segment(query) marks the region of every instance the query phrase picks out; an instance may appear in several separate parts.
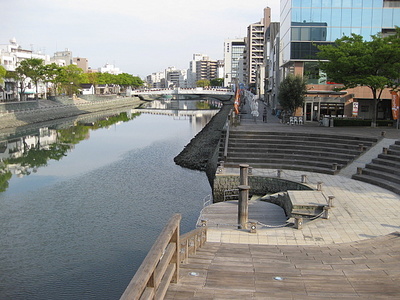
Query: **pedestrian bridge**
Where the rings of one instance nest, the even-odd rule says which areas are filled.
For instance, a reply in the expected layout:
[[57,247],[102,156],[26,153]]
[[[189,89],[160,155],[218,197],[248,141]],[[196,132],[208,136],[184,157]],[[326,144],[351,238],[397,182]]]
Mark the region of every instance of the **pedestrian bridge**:
[[132,91],[132,96],[136,96],[143,100],[149,101],[164,98],[169,95],[174,96],[181,96],[187,99],[192,99],[194,100],[199,99],[203,99],[207,97],[217,99],[221,101],[228,101],[232,99],[235,93],[229,89],[223,88],[197,88],[185,88],[163,89],[144,89],[136,90]]

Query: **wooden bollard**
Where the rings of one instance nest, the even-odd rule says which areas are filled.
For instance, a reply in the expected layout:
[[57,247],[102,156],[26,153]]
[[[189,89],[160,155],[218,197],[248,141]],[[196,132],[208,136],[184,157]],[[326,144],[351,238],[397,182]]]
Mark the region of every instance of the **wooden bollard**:
[[362,175],[362,169],[364,168],[358,167],[357,168],[357,175]]
[[317,189],[318,191],[322,191],[322,186],[323,182],[317,182]]
[[386,132],[384,131],[382,131],[381,134],[382,137],[385,137],[386,136]]
[[338,164],[337,163],[333,163],[332,165],[332,169],[333,171],[337,171],[338,167]]
[[249,192],[250,186],[246,185],[239,185],[238,187],[239,191],[239,195],[238,216],[238,228],[241,229],[247,229],[248,217],[248,202]]
[[281,174],[282,170],[278,169],[277,172],[277,177],[280,178],[281,178]]
[[203,227],[206,227],[207,225],[207,220],[201,220],[200,224],[202,228]]
[[359,151],[362,151],[360,152],[364,151],[364,145],[363,144],[359,144]]
[[250,225],[250,233],[256,233],[257,229],[256,224],[255,222],[251,222]]
[[245,164],[241,164],[239,165],[240,169],[240,185],[248,185],[248,173],[249,165]]
[[388,154],[388,148],[387,147],[383,147],[383,151],[382,149],[383,154]]
[[296,216],[295,219],[294,228],[299,229],[299,230],[302,229],[303,225],[303,218],[298,216]]

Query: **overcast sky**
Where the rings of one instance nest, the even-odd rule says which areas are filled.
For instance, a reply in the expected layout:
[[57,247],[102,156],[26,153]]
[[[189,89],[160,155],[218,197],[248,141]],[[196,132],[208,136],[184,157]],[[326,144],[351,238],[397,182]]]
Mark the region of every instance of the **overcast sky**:
[[90,67],[94,69],[109,63],[118,67],[124,72],[144,77],[152,73],[162,71],[171,65],[179,69],[187,69],[194,53],[207,54],[212,60],[223,59],[223,43],[225,39],[244,37],[248,25],[260,21],[263,17],[263,9],[268,6],[272,8],[272,21],[279,21],[279,0],[120,0],[0,0],[2,15],[0,23],[0,44],[7,44],[13,36],[24,49],[31,49],[51,55],[56,51],[61,51],[67,48],[72,52],[74,57],[88,58]]

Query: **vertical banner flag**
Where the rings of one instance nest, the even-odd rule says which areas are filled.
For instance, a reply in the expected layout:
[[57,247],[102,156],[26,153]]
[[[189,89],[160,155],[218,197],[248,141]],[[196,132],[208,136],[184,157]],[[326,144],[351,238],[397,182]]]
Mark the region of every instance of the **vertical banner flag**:
[[359,105],[358,107],[359,103],[357,102],[353,102],[352,116],[355,117],[359,116],[358,115],[358,111]]
[[395,91],[391,91],[392,99],[392,111],[393,119],[396,120],[399,118],[399,96],[397,92]]

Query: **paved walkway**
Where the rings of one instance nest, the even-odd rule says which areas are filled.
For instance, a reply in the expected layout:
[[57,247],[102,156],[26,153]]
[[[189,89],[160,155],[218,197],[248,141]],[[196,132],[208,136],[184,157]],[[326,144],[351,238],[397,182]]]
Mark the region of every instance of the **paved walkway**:
[[[301,182],[301,175],[307,175],[308,185],[316,189],[317,183],[322,182],[322,191],[326,196],[334,196],[333,207],[330,211],[330,219],[320,218],[308,223],[300,230],[287,227],[265,227],[257,228],[257,233],[249,233],[249,230],[241,230],[230,227],[209,228],[208,241],[212,242],[258,244],[275,245],[316,245],[345,243],[363,240],[392,233],[400,230],[400,196],[377,186],[350,179],[351,175],[355,174],[357,167],[362,166],[369,162],[381,152],[383,148],[393,143],[400,138],[400,131],[393,128],[347,127],[323,127],[313,123],[307,123],[303,125],[292,126],[280,123],[280,121],[276,116],[272,116],[269,109],[267,124],[262,122],[263,103],[259,103],[260,115],[255,121],[250,114],[241,115],[241,125],[234,130],[283,131],[316,132],[337,134],[371,136],[381,138],[380,142],[346,168],[338,175],[328,175],[301,171],[283,170],[281,178]],[[269,169],[253,169],[253,174],[259,176],[276,177],[277,170]],[[239,169],[231,168],[223,171],[227,174],[239,174]],[[383,138],[382,131],[386,131]],[[237,216],[231,216],[234,220]]]

